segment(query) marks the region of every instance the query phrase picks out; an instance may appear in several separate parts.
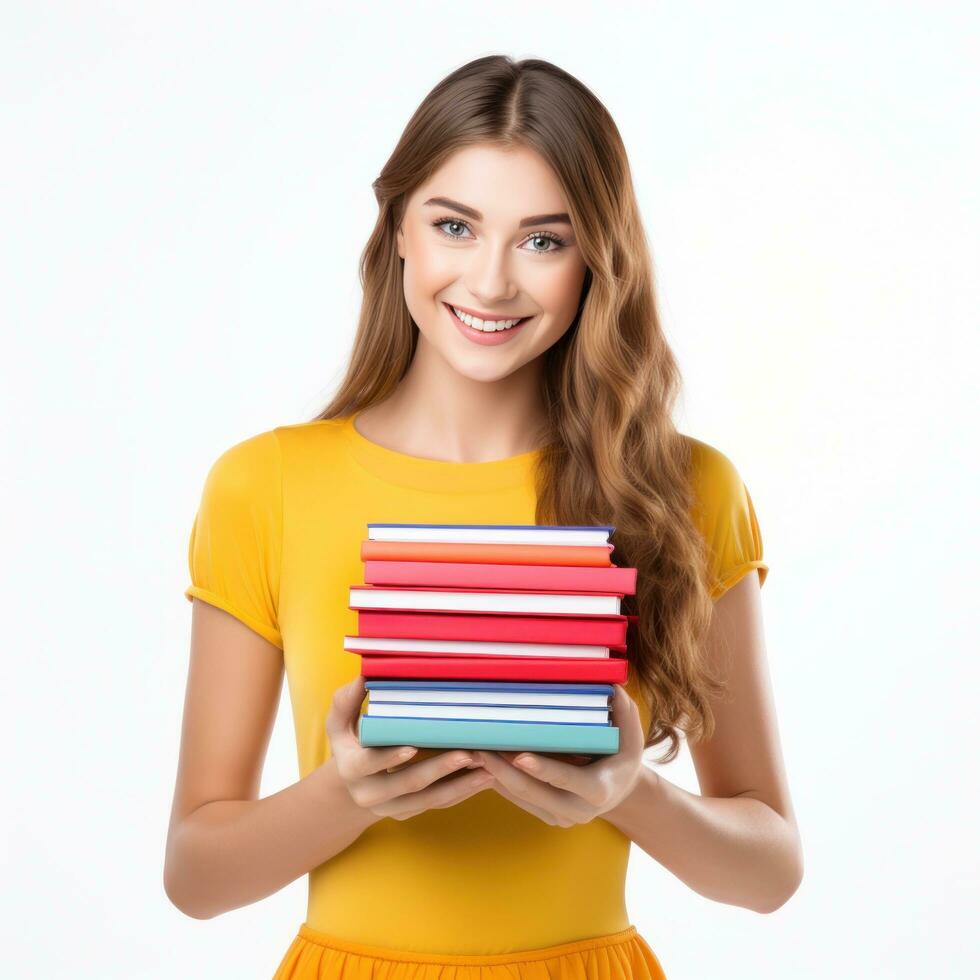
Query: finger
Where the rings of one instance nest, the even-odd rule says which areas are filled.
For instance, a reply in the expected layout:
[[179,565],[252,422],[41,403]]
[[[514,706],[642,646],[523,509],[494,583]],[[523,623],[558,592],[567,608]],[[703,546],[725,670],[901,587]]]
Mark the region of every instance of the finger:
[[481,751],[474,754],[496,778],[497,782],[519,798],[548,812],[558,814],[573,812],[583,803],[580,799],[577,805],[575,795],[545,784],[536,778],[521,771],[491,751]]
[[610,717],[611,723],[619,729],[619,753],[627,754],[642,753],[646,736],[643,727],[638,705],[623,685],[615,684]]
[[495,780],[490,773],[481,767],[477,773],[465,773],[449,776],[439,785],[448,784],[452,791],[446,802],[440,801],[431,805],[436,808],[443,808],[454,805],[464,799],[490,788],[495,784]]
[[338,764],[347,755],[360,749],[360,738],[353,722],[364,696],[363,678],[359,675],[353,681],[336,689],[332,698],[331,707],[325,720],[326,737],[329,753],[338,759]]
[[514,795],[507,787],[502,784],[500,780],[496,780],[493,788],[500,795],[522,809],[546,823],[553,826],[559,825],[558,819],[553,815],[521,798]]
[[513,763],[519,770],[557,788],[584,795],[594,781],[594,776],[580,767],[532,753],[522,752],[516,754]]
[[370,747],[361,746],[353,752],[354,778],[363,778],[399,766],[414,757],[417,753],[417,748],[410,746],[392,746]]
[[326,729],[328,737],[333,741],[340,737],[356,735],[356,720],[366,693],[365,678],[359,674],[350,682],[337,688],[332,699],[332,706],[326,720]]
[[399,819],[405,819],[429,809],[446,808],[490,787],[494,780],[482,769],[477,772],[468,772],[448,777],[416,791],[396,795],[372,807],[374,812]]
[[[422,791],[441,778],[466,767],[474,761],[471,753],[466,751],[444,753],[392,773],[367,774],[368,789],[378,794],[377,798],[382,801],[393,797],[416,793]],[[477,775],[484,773],[481,767]]]
[[508,760],[509,764],[541,782],[546,783],[559,790],[564,790],[573,797],[583,799],[590,802],[596,788],[597,778],[597,764],[591,763],[586,766],[576,765],[543,755],[523,751],[508,753],[502,752],[496,753]]

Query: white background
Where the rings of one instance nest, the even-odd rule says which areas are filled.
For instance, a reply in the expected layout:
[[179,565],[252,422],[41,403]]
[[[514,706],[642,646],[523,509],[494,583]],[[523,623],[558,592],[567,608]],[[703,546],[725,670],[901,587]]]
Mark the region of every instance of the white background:
[[[978,14],[964,3],[491,4],[5,3],[0,24],[2,103],[2,500],[4,657],[3,974],[13,977],[270,977],[305,913],[305,876],[263,902],[202,922],[169,905],[161,879],[189,645],[186,545],[207,467],[229,445],[268,428],[313,418],[339,379],[360,304],[355,265],[376,214],[370,186],[419,100],[451,69],[484,53],[546,58],[580,77],[609,108],[625,140],[652,247],[665,325],[686,377],[677,426],[725,451],[741,472],[756,506],[771,572],[762,597],[785,759],[806,852],[805,880],[791,902],[769,916],[703,899],[634,846],[628,882],[630,915],[672,979],[976,976],[976,718],[978,198]],[[286,689],[262,787],[272,793],[299,778]],[[696,791],[687,754],[662,774]]]

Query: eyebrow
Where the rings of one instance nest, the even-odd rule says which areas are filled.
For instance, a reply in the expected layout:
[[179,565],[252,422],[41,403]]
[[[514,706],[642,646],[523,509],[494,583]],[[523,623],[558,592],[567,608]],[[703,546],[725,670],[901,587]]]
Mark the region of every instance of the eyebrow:
[[[444,197],[433,197],[424,202],[425,206],[431,205],[444,207],[453,209],[477,221],[483,221],[483,215],[475,209]],[[571,226],[571,221],[568,213],[561,213],[545,214],[530,216],[522,219],[519,224],[521,228],[532,225],[562,223]]]

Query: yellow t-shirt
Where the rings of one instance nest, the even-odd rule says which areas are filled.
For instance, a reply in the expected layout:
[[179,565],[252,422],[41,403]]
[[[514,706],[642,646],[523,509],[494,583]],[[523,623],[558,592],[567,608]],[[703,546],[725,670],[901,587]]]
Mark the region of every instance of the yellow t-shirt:
[[[300,775],[305,776],[331,756],[324,726],[335,689],[358,676],[361,658],[343,649],[343,636],[357,633],[357,613],[348,608],[350,585],[364,583],[360,547],[369,522],[534,524],[536,499],[531,473],[537,450],[490,462],[456,463],[411,456],[381,446],[360,435],[351,417],[281,426],[246,439],[220,455],[208,473],[188,546],[191,585],[184,594],[220,607],[282,649],[293,713]],[[344,850],[310,872],[306,922],[315,929],[356,942],[422,953],[493,954],[543,947],[622,930],[631,925],[625,905],[625,879],[631,840],[602,818],[570,828],[550,826],[489,789],[451,807],[427,811],[407,820],[381,819]],[[692,438],[700,524],[709,546],[715,598],[755,567],[763,582],[768,570],[751,498],[731,461],[718,450]],[[650,713],[631,672],[626,688],[638,703],[645,730]]]

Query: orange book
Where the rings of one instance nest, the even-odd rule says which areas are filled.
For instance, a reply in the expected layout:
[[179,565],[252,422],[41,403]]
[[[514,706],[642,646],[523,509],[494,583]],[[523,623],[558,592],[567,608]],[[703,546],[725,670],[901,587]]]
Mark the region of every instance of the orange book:
[[603,567],[612,565],[611,554],[615,545],[590,546],[545,544],[541,545],[439,542],[384,541],[364,539],[361,544],[361,560],[459,562],[463,563],[557,565]]

